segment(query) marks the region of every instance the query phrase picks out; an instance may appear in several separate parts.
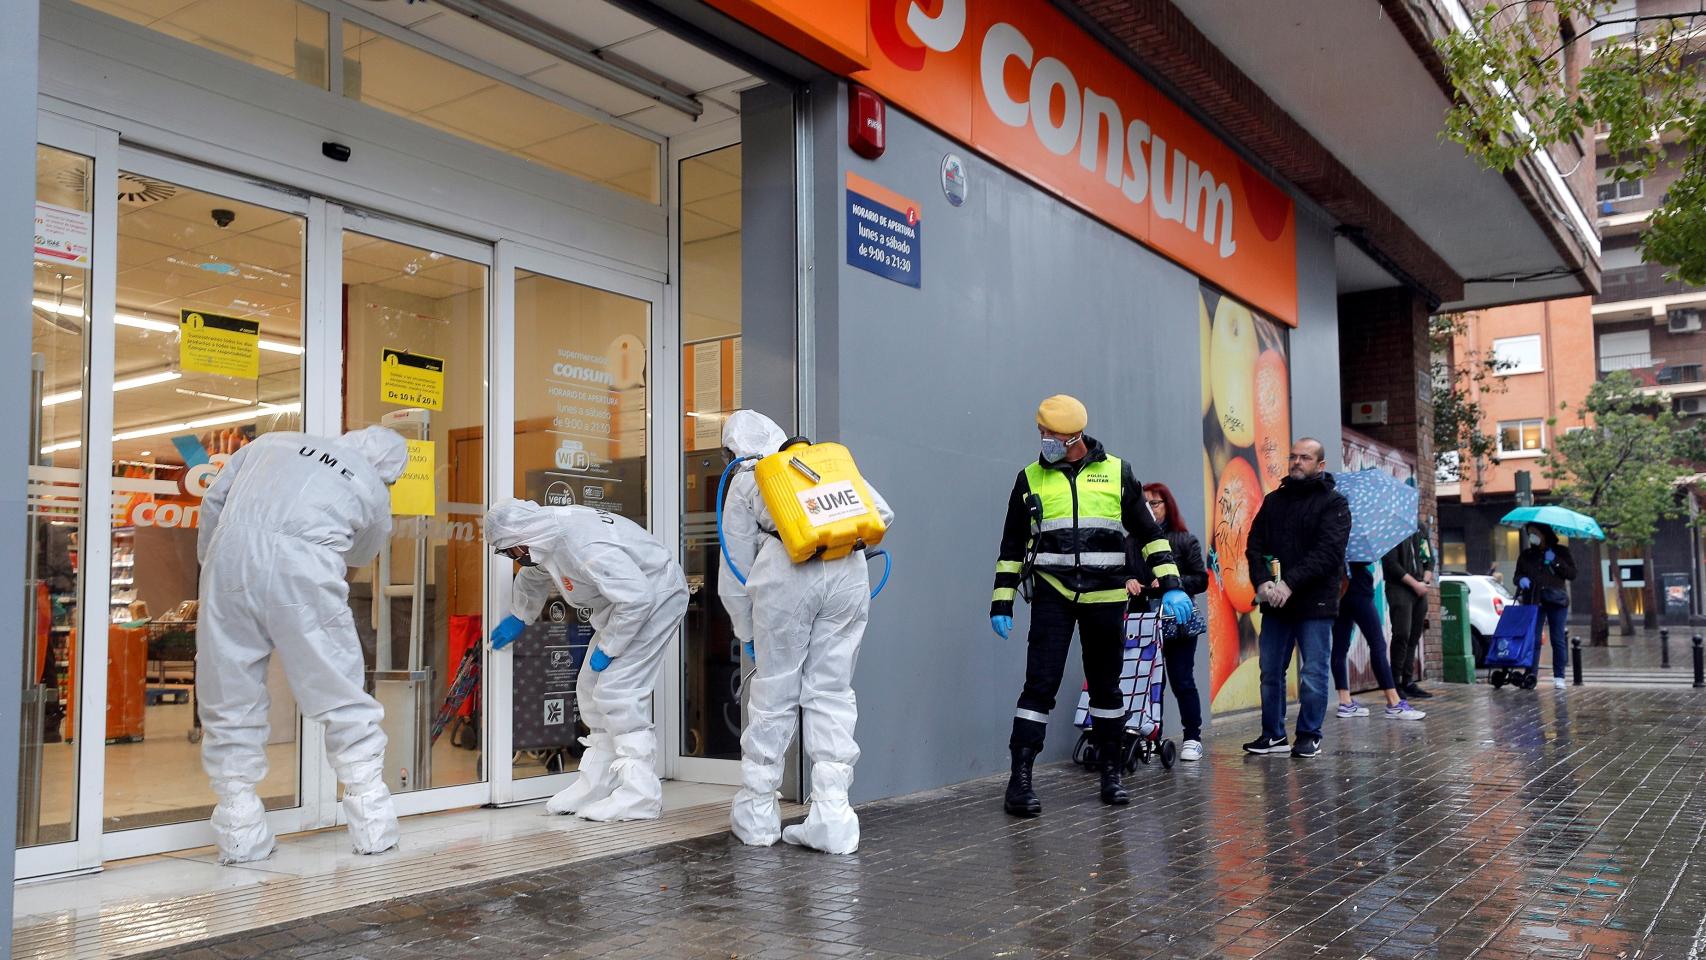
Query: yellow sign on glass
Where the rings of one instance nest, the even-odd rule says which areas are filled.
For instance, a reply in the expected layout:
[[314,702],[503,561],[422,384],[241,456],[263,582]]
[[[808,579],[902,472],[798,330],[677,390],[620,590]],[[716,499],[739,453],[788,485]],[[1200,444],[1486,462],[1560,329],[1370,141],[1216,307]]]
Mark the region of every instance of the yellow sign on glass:
[[436,514],[435,483],[435,463],[434,442],[427,440],[407,440],[407,463],[403,472],[391,488],[391,513],[398,516],[429,516]]
[[179,365],[183,372],[201,372],[253,380],[259,374],[259,322],[190,310],[181,310],[180,317]]
[[380,379],[381,402],[442,411],[444,394],[444,359],[385,348],[382,352]]

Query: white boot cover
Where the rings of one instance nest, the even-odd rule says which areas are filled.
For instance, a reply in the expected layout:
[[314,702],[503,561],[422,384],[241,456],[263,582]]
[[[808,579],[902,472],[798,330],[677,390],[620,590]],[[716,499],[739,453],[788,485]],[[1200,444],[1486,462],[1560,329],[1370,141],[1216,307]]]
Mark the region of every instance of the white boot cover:
[[614,760],[610,771],[611,792],[601,798],[581,806],[576,815],[591,821],[608,822],[659,818],[662,805],[662,787],[653,765],[656,743],[653,731],[644,730],[613,737]]
[[587,748],[580,758],[578,779],[553,796],[546,804],[547,812],[554,815],[574,814],[582,807],[609,794],[614,787],[609,772],[614,759],[611,735],[595,732],[580,741]]
[[852,780],[853,768],[847,764],[820,762],[812,767],[812,796],[809,814],[804,822],[784,829],[783,838],[787,843],[808,847],[832,854],[849,854],[856,851],[859,843],[859,822],[848,801],[848,791]]
[[781,784],[781,767],[774,768],[745,761],[740,767],[742,785],[728,811],[728,829],[734,830],[735,839],[750,846],[767,847],[781,839],[781,805],[776,804],[776,784]]
[[344,787],[343,807],[354,852],[365,855],[382,853],[399,846],[400,833],[392,795],[383,781],[382,758],[342,768],[338,772]]
[[210,823],[215,833],[219,863],[236,864],[263,860],[271,856],[275,849],[275,839],[266,821],[264,806],[250,783],[232,782],[216,784],[214,788],[219,800],[212,813]]

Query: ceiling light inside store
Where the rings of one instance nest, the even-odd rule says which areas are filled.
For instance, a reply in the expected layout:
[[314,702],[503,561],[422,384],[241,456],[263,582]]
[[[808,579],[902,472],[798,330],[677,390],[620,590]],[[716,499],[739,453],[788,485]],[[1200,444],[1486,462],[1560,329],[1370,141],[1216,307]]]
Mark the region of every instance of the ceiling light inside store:
[[[124,314],[116,314],[114,318],[116,324],[163,333],[176,333],[180,330],[177,324]],[[303,348],[299,345],[282,341],[259,338],[259,349],[299,356],[303,354]]]
[[[260,404],[252,408],[176,423],[144,427],[112,435],[115,443],[155,436],[163,436],[193,432],[204,428],[243,422],[257,419],[261,417],[299,413],[302,408],[299,402],[285,404]],[[41,452],[47,454],[81,447],[81,440],[70,440],[42,447]]]
[[[176,333],[180,330],[177,324],[128,314],[115,314],[114,322],[119,325],[161,333]],[[83,313],[82,307],[65,304],[55,304],[48,300],[36,299],[31,302],[36,308],[63,316],[81,317]],[[301,356],[304,351],[300,345],[285,341],[260,338],[259,347],[263,350]]]
[[[163,371],[115,381],[112,388],[115,393],[151,385],[173,381],[181,378],[182,374],[175,371]],[[47,407],[82,399],[82,390],[73,390],[44,396],[40,405]]]
[[69,304],[59,304],[43,299],[32,299],[32,307],[62,316],[75,317],[82,317],[84,312],[81,306]]

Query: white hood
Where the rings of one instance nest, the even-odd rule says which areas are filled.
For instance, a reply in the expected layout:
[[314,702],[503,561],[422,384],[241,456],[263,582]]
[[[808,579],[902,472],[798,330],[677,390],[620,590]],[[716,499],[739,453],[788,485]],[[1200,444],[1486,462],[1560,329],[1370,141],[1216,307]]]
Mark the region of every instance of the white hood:
[[485,538],[491,547],[502,550],[521,545],[537,548],[547,547],[560,535],[557,521],[546,509],[534,502],[516,499],[509,499],[498,503],[488,510],[485,520]]
[[788,437],[774,421],[762,414],[750,409],[741,409],[731,414],[724,424],[722,436],[722,445],[733,452],[736,457],[763,457],[777,452]]
[[375,425],[346,433],[341,439],[359,451],[376,470],[386,485],[393,484],[402,475],[407,463],[407,442],[399,433],[386,427]]

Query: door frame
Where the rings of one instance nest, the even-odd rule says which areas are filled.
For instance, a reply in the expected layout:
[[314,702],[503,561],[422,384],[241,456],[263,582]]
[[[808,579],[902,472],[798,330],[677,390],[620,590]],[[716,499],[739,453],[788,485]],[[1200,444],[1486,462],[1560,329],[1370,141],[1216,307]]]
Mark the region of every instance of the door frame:
[[[660,489],[672,491],[666,512],[674,525],[664,541],[684,567],[682,527],[685,501],[682,476],[685,451],[682,431],[682,353],[684,340],[681,289],[682,259],[681,162],[742,142],[739,116],[691,133],[671,138],[665,151],[666,179],[665,201],[668,211],[669,274],[672,280],[667,289],[667,336],[672,349],[666,362],[674,364],[667,379],[672,395],[667,406],[660,400],[658,409],[671,411],[670,455],[661,463],[670,473],[659,477]],[[669,662],[673,667],[664,673],[657,699],[668,704],[673,714],[659,745],[665,768],[671,778],[710,784],[740,785],[740,760],[714,759],[684,755],[685,738],[682,730],[686,626],[685,621],[671,642]],[[743,724],[746,698],[742,697]]]
[[[681,428],[656,412],[672,407],[670,378],[656,375],[679,353],[668,337],[663,283],[509,239],[497,241],[493,281],[497,307],[491,345],[489,415],[493,424],[515,424],[516,346],[515,284],[518,269],[641,301],[649,305],[647,400],[647,512],[650,531],[667,545],[679,525],[678,504],[666,501],[663,491],[676,489],[665,459],[659,456]],[[492,803],[499,805],[527,803],[551,796],[579,778],[577,771],[516,779],[513,764],[513,654],[491,650],[487,644],[486,668],[482,674],[491,757],[499,758],[492,766]],[[514,429],[488,431],[486,494],[488,504],[513,497],[515,446]],[[495,623],[509,612],[513,563],[496,555],[488,557],[487,623]],[[654,694],[654,723],[667,726],[674,712],[670,704]]]
[[[91,536],[104,521],[110,531],[111,469],[90,470],[96,462],[111,467],[112,404],[97,404],[86,398],[110,396],[114,378],[113,299],[115,286],[118,140],[117,132],[38,109],[36,143],[91,159],[89,187],[94,199],[90,267],[86,288],[89,316],[84,338],[82,478],[79,536],[77,647],[72,658],[76,672],[71,686],[76,718],[87,719],[91,704],[98,704],[102,725],[105,721],[106,671],[84,669],[89,661],[105,663],[107,652],[106,628],[111,596],[111,537]],[[16,849],[13,878],[22,879],[99,869],[101,862],[104,784],[104,738],[76,737],[73,761],[73,839]],[[107,572],[105,577],[88,576],[96,568]]]
[[[92,157],[96,161],[90,187],[94,192],[94,220],[86,381],[84,452],[84,521],[80,544],[82,590],[76,712],[80,724],[105,723],[107,703],[106,671],[87,667],[107,662],[111,576],[92,577],[93,570],[110,571],[112,487],[109,468],[113,447],[112,384],[114,379],[117,252],[117,175],[120,169],[305,218],[304,309],[312,308],[315,249],[308,199],[298,194],[119,143],[117,132],[42,111],[38,115],[38,142]],[[77,737],[77,837],[73,841],[18,851],[14,874],[18,879],[99,868],[105,861],[210,845],[215,837],[206,819],[105,832],[105,737]],[[266,814],[269,825],[277,833],[296,832],[325,825],[319,769],[323,764],[323,745],[298,720],[298,805]],[[305,413],[312,410],[305,368],[303,390]],[[311,342],[304,328],[305,365]]]
[[[447,230],[332,201],[321,201],[325,206],[323,234],[327,252],[320,271],[326,298],[320,309],[319,324],[323,326],[320,379],[322,418],[313,422],[311,432],[335,436],[344,432],[343,414],[345,361],[341,309],[343,238],[346,233],[355,233],[447,255],[486,267],[486,322],[487,364],[481,371],[490,391],[491,352],[497,330],[503,325],[498,310],[494,244],[462,236]],[[495,772],[489,759],[496,754],[482,751],[482,777],[473,782],[392,794],[397,815],[405,816],[487,804],[491,799]],[[336,778],[322,759],[325,788],[321,797],[328,806],[326,825],[344,825],[348,820],[341,805],[335,802]],[[492,451],[490,423],[493,413],[488,403],[484,428],[488,461]],[[489,581],[485,592],[483,616],[489,617],[492,607]],[[492,744],[489,728],[481,746]],[[331,297],[331,291],[339,291],[340,298]],[[489,725],[492,711],[486,710]]]

